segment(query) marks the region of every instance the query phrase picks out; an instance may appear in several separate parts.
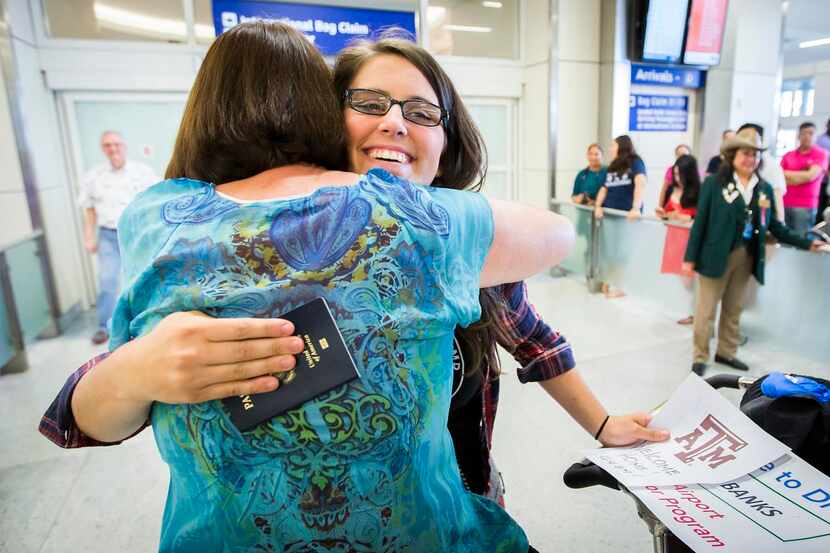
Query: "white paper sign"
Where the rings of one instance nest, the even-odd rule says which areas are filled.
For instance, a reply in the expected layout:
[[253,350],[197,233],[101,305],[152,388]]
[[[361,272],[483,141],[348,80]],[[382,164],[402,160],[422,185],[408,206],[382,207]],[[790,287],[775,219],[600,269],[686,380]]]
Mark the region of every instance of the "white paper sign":
[[789,448],[767,434],[720,394],[692,372],[654,417],[650,426],[669,430],[672,436],[668,441],[659,443],[643,443],[623,448],[603,448],[584,452],[589,459],[609,472],[628,488],[647,485],[658,486],[678,484],[717,483],[735,479],[745,475],[789,452]]
[[749,475],[720,485],[678,485],[666,487],[649,486],[631,490],[672,532],[697,553],[716,551],[740,553],[826,553],[830,551],[830,478],[797,457],[790,455],[768,464]]

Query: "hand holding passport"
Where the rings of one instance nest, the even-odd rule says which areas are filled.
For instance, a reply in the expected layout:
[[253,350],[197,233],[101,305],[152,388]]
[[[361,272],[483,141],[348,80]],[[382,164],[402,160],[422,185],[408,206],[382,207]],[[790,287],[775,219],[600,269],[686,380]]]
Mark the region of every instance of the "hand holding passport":
[[228,397],[222,400],[229,412],[232,421],[240,431],[245,431],[286,411],[295,408],[308,401],[359,376],[356,366],[324,298],[317,298],[279,317],[294,323],[296,335],[304,341],[304,351],[298,355],[295,368],[288,372],[279,374],[280,386],[274,391],[261,394]]

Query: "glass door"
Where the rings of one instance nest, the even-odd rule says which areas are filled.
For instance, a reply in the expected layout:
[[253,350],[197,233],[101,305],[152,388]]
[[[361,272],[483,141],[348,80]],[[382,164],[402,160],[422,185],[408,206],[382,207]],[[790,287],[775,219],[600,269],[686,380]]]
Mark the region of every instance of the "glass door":
[[[186,100],[186,94],[140,93],[65,93],[60,95],[61,114],[66,146],[72,172],[70,198],[78,198],[79,185],[85,173],[93,167],[108,161],[100,149],[101,134],[105,131],[115,131],[121,134],[127,145],[127,158],[151,166],[161,179],[171,154]],[[76,246],[83,261],[85,288],[85,307],[94,304],[96,294],[95,261],[83,248],[83,215],[80,208],[73,204],[75,217]]]
[[515,189],[515,157],[514,148],[515,142],[515,101],[510,99],[494,99],[470,98],[465,100],[466,105],[483,136],[487,148],[488,158],[488,170],[482,190],[488,197],[505,200],[515,200],[517,196]]

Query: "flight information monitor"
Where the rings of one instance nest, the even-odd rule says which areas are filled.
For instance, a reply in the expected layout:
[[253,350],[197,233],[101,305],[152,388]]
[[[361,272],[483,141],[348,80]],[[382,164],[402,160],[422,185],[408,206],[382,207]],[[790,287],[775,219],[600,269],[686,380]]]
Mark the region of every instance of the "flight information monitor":
[[728,0],[692,0],[683,63],[691,65],[702,65],[713,66],[719,64],[728,4]]
[[648,4],[643,45],[642,60],[647,61],[674,63],[679,62],[681,57],[688,5],[689,0],[650,0]]

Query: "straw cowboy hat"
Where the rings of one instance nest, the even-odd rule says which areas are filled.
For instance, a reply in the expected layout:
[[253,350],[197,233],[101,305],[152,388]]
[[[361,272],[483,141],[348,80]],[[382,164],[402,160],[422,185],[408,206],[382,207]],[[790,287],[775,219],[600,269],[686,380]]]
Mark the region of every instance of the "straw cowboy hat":
[[768,149],[764,146],[761,138],[755,129],[751,128],[745,128],[732,137],[726,140],[722,145],[720,150],[723,155],[730,151],[745,148],[760,151]]

